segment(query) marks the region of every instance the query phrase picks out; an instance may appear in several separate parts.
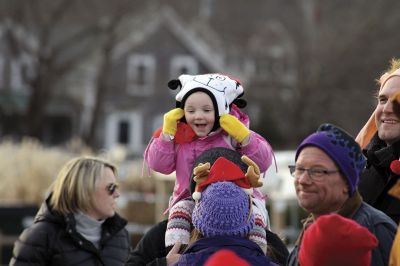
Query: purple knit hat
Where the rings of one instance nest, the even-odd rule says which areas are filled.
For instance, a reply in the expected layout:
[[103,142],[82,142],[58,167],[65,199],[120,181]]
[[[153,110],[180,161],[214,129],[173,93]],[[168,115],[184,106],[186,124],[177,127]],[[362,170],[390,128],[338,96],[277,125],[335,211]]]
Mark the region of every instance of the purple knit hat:
[[217,182],[209,185],[203,193],[201,198],[195,206],[192,216],[192,221],[194,226],[204,237],[223,236],[246,236],[252,228],[254,224],[254,217],[251,211],[249,195],[247,194],[235,184],[231,182]]
[[296,161],[302,149],[307,146],[315,146],[323,150],[337,165],[342,173],[347,179],[349,186],[349,193],[351,197],[356,190],[359,182],[359,177],[365,166],[366,161],[357,142],[346,132],[342,129],[331,124],[323,124],[318,128],[317,132],[310,135],[300,144],[296,151],[295,161]]

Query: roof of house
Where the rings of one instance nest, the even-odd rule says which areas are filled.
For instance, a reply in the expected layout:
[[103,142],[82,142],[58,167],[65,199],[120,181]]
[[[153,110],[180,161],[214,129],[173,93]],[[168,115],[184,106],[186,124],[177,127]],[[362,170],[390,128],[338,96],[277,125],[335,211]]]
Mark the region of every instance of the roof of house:
[[117,60],[125,55],[137,46],[144,43],[164,25],[172,35],[181,41],[184,46],[195,55],[197,59],[213,72],[219,72],[225,69],[224,63],[225,55],[223,43],[212,29],[206,25],[201,25],[184,21],[172,8],[164,6],[159,10],[148,10],[143,13],[141,17],[136,17],[128,22],[131,32],[128,37],[116,47],[113,58]]

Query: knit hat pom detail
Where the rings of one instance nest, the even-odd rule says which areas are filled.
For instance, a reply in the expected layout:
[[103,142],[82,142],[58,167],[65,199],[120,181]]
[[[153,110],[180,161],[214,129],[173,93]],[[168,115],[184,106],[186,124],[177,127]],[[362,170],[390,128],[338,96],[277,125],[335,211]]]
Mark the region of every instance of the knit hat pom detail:
[[201,198],[201,192],[196,192],[198,191],[194,192],[192,195],[192,198],[196,201],[200,200]]

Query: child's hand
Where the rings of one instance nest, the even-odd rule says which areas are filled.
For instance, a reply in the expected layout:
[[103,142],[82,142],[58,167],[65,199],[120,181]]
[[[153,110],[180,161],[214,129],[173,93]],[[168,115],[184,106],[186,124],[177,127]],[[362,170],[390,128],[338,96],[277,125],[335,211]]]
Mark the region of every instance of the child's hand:
[[175,135],[177,131],[177,124],[180,119],[184,116],[184,110],[180,108],[176,108],[164,114],[164,119],[162,132],[165,134],[172,136],[176,136]]
[[263,185],[262,178],[260,181],[260,171],[258,165],[248,157],[245,155],[244,154],[241,158],[242,161],[248,165],[248,167],[247,171],[245,175],[248,179],[249,180],[252,187],[260,187]]
[[229,114],[225,114],[220,117],[220,118],[219,122],[221,127],[222,128],[233,138],[240,143],[242,143],[250,134],[250,133],[249,129],[236,118],[236,117]]

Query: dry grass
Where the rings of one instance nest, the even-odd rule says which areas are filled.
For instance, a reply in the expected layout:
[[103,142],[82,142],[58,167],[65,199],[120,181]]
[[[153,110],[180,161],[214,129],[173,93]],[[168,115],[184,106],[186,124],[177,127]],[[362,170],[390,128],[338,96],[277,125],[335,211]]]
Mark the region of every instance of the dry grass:
[[[25,138],[19,143],[14,142],[9,140],[5,140],[0,143],[0,201],[2,204],[13,203],[20,203],[39,204],[43,199],[47,189],[57,174],[62,165],[77,154],[67,149],[55,148],[49,148],[45,147],[35,140],[29,138]],[[73,149],[75,144],[71,143]]]
[[[137,223],[152,224],[155,218],[155,199],[156,193],[155,180],[153,176],[141,178],[142,172],[142,161],[129,161],[125,160],[125,155],[121,147],[117,147],[109,151],[103,151],[99,154],[94,154],[79,141],[75,140],[63,147],[46,147],[34,139],[26,138],[19,142],[14,142],[10,140],[3,140],[0,144],[0,204],[5,205],[26,204],[39,206],[46,196],[46,192],[61,168],[67,161],[74,157],[82,155],[92,155],[102,157],[117,165],[122,197],[118,200],[122,202],[120,211],[129,221]],[[138,199],[131,198],[131,195],[143,195]],[[161,199],[162,203],[166,204],[168,199]],[[139,216],[137,210],[140,210],[141,214]],[[167,190],[172,191],[172,186]]]
[[120,180],[122,187],[122,191],[137,191],[145,193],[155,193],[154,180],[152,177],[141,178],[142,161],[126,161],[120,147],[107,151],[102,151],[101,154],[94,154],[78,140],[73,140],[64,147],[46,147],[36,140],[29,138],[25,138],[20,142],[16,142],[9,140],[3,140],[0,144],[0,203],[4,204],[11,203],[20,203],[39,204],[43,200],[49,186],[56,176],[63,165],[69,160],[74,157],[82,155],[92,155],[102,157],[117,165]]

